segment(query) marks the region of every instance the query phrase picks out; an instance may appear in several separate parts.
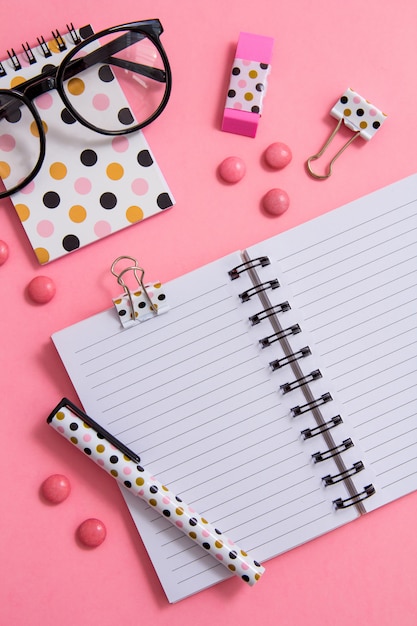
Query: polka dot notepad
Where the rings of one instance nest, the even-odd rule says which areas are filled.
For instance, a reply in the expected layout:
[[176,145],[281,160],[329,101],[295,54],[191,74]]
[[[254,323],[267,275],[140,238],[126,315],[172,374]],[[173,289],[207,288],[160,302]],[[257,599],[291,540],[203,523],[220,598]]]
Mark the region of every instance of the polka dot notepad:
[[[36,98],[35,105],[39,112],[46,132],[46,155],[40,173],[21,191],[13,194],[12,200],[39,262],[44,264],[173,206],[174,200],[160,169],[142,132],[112,137],[98,134],[79,124],[66,109],[57,92],[53,90]],[[31,64],[25,54],[16,54],[20,69],[14,68],[10,58],[2,62],[4,74],[0,79],[0,88],[9,89],[38,74],[47,66],[58,65],[75,43],[69,34],[62,36],[67,50],[60,50],[55,39],[46,43],[52,55],[46,58],[42,46],[33,48],[33,55],[36,61]],[[104,105],[116,112],[123,125],[123,116],[132,117],[128,102],[110,68],[105,65],[93,77],[88,86],[91,105],[102,111]],[[14,164],[14,139],[0,128],[0,173],[6,172]],[[85,27],[77,31],[82,39],[92,33],[91,27]]]

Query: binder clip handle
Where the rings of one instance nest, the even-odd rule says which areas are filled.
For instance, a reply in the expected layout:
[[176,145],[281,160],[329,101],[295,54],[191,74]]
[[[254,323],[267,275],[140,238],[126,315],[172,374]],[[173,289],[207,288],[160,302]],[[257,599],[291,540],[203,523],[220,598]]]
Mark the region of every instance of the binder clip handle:
[[332,173],[334,163],[337,159],[348,147],[361,133],[361,131],[356,131],[348,141],[340,148],[338,152],[334,155],[329,164],[327,173],[320,175],[313,171],[311,166],[311,162],[319,159],[325,152],[339,130],[341,125],[343,121],[342,117],[338,122],[335,128],[319,152],[309,157],[306,163],[307,168],[310,175],[315,178],[323,180],[329,178]]
[[[123,288],[125,293],[129,300],[132,312],[134,309],[134,305],[131,291],[125,282],[123,278],[126,273],[132,272],[138,285],[143,292],[150,306],[150,310],[156,314],[158,312],[152,301],[147,289],[143,281],[144,275],[144,269],[138,265],[138,261],[132,257],[123,255],[118,257],[111,265],[111,272],[116,278],[119,285]],[[124,260],[130,261],[134,264],[126,267],[119,272],[116,272],[116,265]]]

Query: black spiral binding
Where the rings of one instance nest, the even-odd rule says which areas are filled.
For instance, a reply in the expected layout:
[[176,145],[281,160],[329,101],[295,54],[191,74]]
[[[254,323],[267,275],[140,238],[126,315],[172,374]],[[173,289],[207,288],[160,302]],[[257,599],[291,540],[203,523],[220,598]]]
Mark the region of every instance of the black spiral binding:
[[269,300],[267,290],[279,288],[280,284],[277,278],[264,282],[260,281],[256,268],[262,268],[270,264],[269,258],[264,256],[252,259],[244,252],[244,262],[228,272],[232,280],[238,279],[246,270],[254,286],[238,295],[243,303],[258,295],[264,308],[258,313],[249,317],[250,324],[255,325],[268,318],[275,333],[258,340],[263,348],[269,347],[278,341],[286,355],[269,363],[273,372],[289,365],[295,376],[294,380],[280,385],[280,391],[285,394],[300,388],[307,402],[290,408],[291,415],[295,418],[311,411],[317,426],[301,430],[301,436],[305,440],[321,435],[326,443],[326,449],[312,454],[312,459],[315,464],[333,459],[339,472],[322,476],[323,486],[328,487],[344,482],[349,495],[346,499],[338,498],[332,501],[336,510],[344,509],[355,505],[360,515],[366,512],[362,502],[376,492],[372,484],[365,486],[359,494],[351,478],[365,469],[362,461],[355,462],[347,468],[343,459],[343,453],[354,446],[353,439],[347,438],[337,445],[330,431],[344,422],[340,415],[336,415],[327,421],[323,419],[320,408],[334,399],[328,391],[315,398],[309,385],[323,376],[319,369],[314,369],[308,375],[302,372],[299,361],[312,353],[309,345],[293,353],[289,341],[291,336],[302,332],[300,325],[295,324],[287,328],[281,326],[278,315],[292,309],[288,300],[274,306]]
[[[12,48],[6,52],[10,61],[14,71],[20,71],[22,66],[14,49]],[[52,35],[57,45],[60,52],[66,51],[67,47],[65,41],[58,30],[52,31]],[[22,44],[22,48],[27,59],[30,65],[35,64],[37,60],[28,42]],[[51,57],[52,53],[43,36],[37,39],[39,47],[45,59]],[[70,37],[75,45],[81,42],[81,40],[72,22],[70,25],[66,25]],[[1,62],[0,65],[0,77],[6,76],[7,72]]]

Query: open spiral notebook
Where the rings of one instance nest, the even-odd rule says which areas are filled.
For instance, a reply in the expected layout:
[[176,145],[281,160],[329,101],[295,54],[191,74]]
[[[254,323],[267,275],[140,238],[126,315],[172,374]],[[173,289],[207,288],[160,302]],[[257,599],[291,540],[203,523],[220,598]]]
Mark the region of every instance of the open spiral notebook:
[[[53,335],[53,340],[87,413],[140,455],[144,464],[169,486],[258,559],[263,562],[417,489],[417,289],[417,174],[240,252],[236,252],[163,285],[170,311],[123,330],[114,307]],[[169,600],[174,602],[229,577],[228,572],[141,500],[126,492],[125,499]]]

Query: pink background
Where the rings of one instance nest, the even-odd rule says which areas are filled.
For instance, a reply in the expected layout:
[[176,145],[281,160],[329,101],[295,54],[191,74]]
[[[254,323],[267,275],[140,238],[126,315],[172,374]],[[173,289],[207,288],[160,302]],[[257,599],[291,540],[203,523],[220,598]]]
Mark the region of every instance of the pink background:
[[[166,28],[162,38],[173,67],[173,96],[163,116],[145,133],[176,198],[176,208],[40,268],[9,200],[0,201],[0,238],[10,245],[10,258],[0,269],[2,346],[1,365],[2,504],[0,518],[0,626],[154,624],[244,624],[327,625],[408,626],[417,624],[416,561],[417,493],[269,562],[263,580],[251,590],[234,578],[175,605],[168,604],[115,483],[46,426],[44,419],[63,395],[78,400],[49,338],[53,332],[110,306],[116,288],[108,267],[119,254],[138,256],[150,280],[168,280],[234,250],[256,242],[417,171],[415,124],[417,93],[417,4],[412,0],[383,3],[379,0],[341,2],[326,0],[197,2],[189,0],[95,1],[73,0],[69,3],[17,1],[13,4],[3,2],[0,11],[1,57],[10,46],[20,51],[21,41],[35,43],[37,35],[48,37],[52,28],[64,31],[67,21],[79,26],[91,22],[96,29],[135,20],[159,17]],[[232,58],[240,30],[275,37],[272,71],[258,134],[255,140],[219,131]],[[327,181],[314,181],[305,173],[304,160],[319,149],[334,125],[329,110],[349,85],[389,115],[385,124],[370,143],[358,139],[336,163],[333,176]],[[65,473],[72,483],[72,495],[61,505],[49,506],[39,496],[40,483],[52,473]],[[101,548],[84,550],[73,537],[78,525],[89,516],[101,518],[109,533]],[[279,174],[267,169],[261,160],[265,148],[274,141],[284,141],[293,149],[293,162]],[[47,305],[34,305],[27,297],[26,286],[33,277],[45,274],[56,282],[57,296]],[[289,211],[281,217],[269,217],[260,210],[261,197],[272,187],[283,187],[292,199]],[[242,156],[248,169],[245,178],[233,187],[221,183],[216,172],[218,164],[229,155]]]

